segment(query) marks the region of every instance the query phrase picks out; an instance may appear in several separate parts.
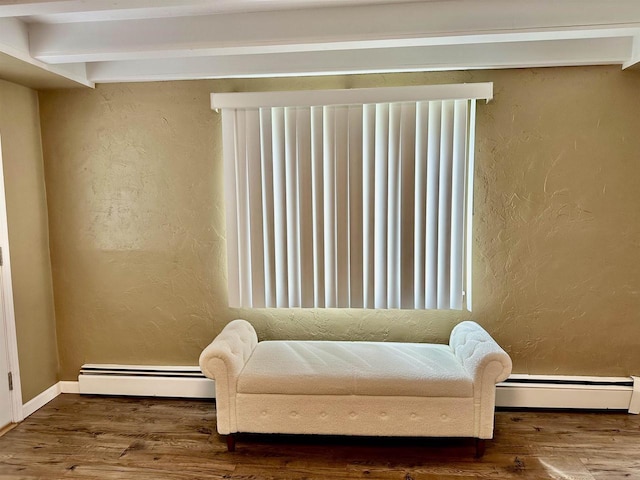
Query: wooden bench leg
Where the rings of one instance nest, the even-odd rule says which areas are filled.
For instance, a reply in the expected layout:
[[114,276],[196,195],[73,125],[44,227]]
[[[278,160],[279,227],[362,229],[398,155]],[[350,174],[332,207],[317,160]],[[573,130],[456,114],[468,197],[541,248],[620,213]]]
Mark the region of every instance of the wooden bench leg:
[[235,451],[236,439],[235,434],[230,434],[226,436],[226,438],[227,448],[228,452],[233,452]]
[[486,447],[486,443],[485,439],[476,438],[475,441],[476,452],[475,456],[476,458],[480,458],[484,455]]

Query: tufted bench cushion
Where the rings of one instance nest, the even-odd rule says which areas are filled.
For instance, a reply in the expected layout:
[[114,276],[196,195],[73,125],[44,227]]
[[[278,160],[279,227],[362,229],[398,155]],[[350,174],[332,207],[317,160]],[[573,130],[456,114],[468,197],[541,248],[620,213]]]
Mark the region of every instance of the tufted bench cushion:
[[405,343],[319,341],[264,341],[259,343],[245,365],[238,379],[237,392],[251,394],[318,395],[340,395],[442,397],[473,397],[473,380],[448,345]]

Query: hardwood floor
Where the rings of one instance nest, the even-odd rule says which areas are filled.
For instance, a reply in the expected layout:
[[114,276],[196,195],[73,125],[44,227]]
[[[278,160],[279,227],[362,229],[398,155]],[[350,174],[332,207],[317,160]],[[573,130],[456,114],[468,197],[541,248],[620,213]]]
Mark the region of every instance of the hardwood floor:
[[239,436],[235,453],[227,453],[225,439],[215,434],[215,403],[207,401],[148,399],[67,395],[57,398],[0,438],[0,479],[155,479],[252,479],[381,479],[415,480],[510,479],[640,479],[640,416],[623,413],[593,412],[497,411],[495,438],[488,443],[485,457],[474,459],[474,441],[469,439],[386,439],[301,436]]

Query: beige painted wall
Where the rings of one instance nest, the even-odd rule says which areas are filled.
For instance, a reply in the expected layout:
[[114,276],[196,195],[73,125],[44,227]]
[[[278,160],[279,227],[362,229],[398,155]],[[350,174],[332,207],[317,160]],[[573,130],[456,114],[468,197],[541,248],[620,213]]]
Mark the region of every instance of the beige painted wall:
[[0,134],[2,138],[2,148],[6,196],[15,313],[23,402],[28,401],[54,384],[58,381],[58,364],[51,269],[49,249],[47,210],[40,131],[37,92],[24,87],[0,80]]
[[[62,379],[74,379],[82,363],[196,364],[201,349],[234,317],[249,318],[262,339],[287,338],[408,340],[445,341],[454,323],[472,317],[484,325],[513,357],[515,373],[618,375],[640,374],[640,75],[613,67],[591,67],[264,80],[208,81],[102,85],[93,90],[61,90],[40,93],[41,115],[49,207],[51,243]],[[478,108],[473,313],[437,311],[231,310],[227,306],[220,116],[209,109],[209,92],[354,87],[473,81],[495,81],[495,101]]]

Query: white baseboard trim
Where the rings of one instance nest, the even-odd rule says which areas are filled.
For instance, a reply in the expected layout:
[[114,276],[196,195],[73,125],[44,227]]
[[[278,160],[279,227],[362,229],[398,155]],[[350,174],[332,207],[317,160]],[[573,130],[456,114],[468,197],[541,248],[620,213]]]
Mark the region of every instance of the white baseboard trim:
[[60,384],[61,383],[57,383],[52,386],[35,397],[23,405],[22,409],[23,411],[23,417],[26,418],[55,398],[61,393]]
[[61,393],[66,394],[78,394],[80,393],[79,389],[79,385],[77,381],[60,381],[59,383],[60,385]]

